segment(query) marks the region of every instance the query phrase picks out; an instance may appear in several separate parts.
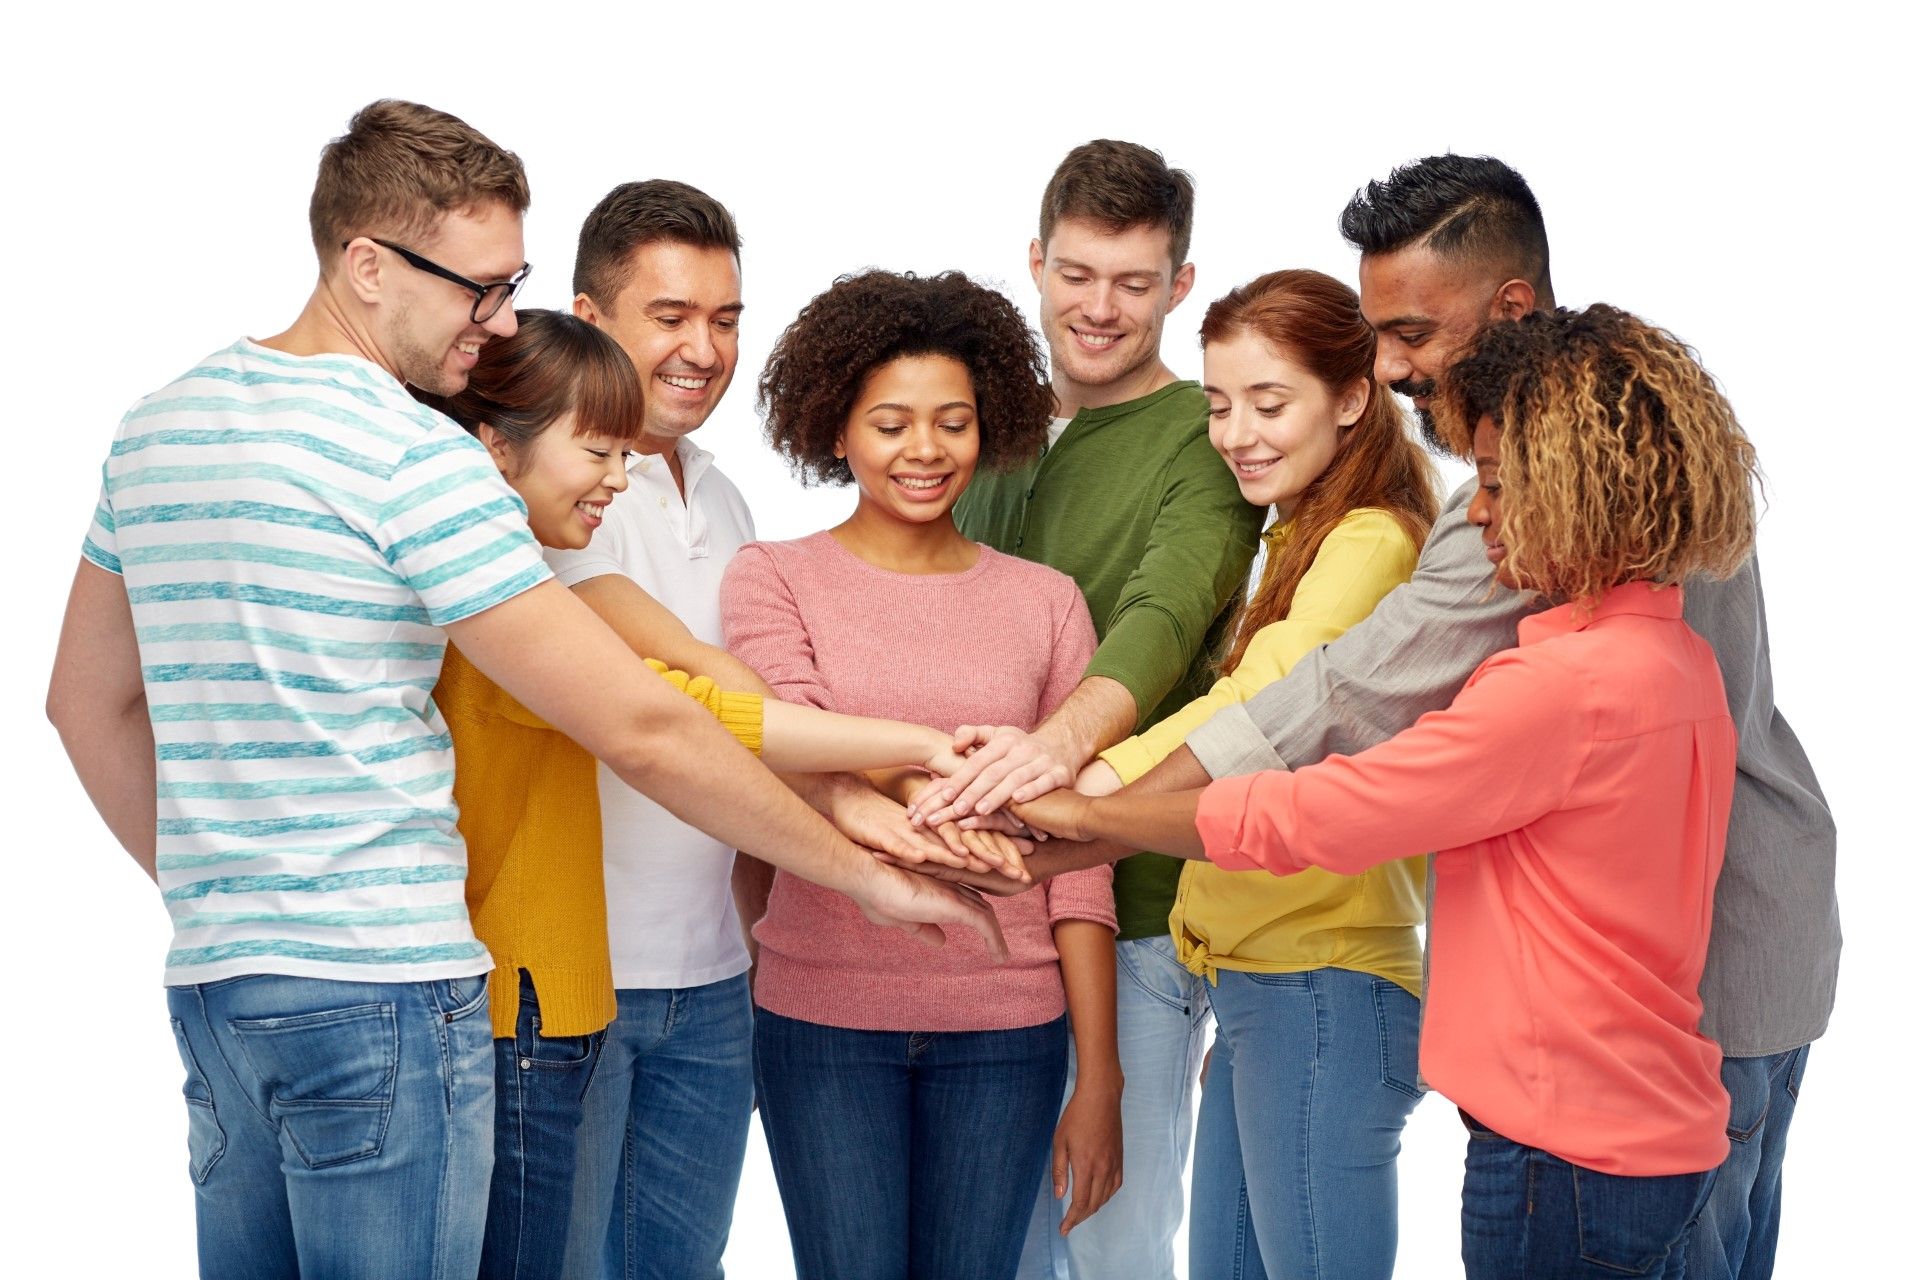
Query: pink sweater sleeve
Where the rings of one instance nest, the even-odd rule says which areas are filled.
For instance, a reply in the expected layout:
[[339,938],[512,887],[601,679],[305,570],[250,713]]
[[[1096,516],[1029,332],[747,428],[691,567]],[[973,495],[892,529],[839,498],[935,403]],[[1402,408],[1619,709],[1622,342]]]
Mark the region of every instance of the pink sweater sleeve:
[[1296,772],[1274,770],[1216,781],[1204,791],[1195,820],[1210,862],[1229,870],[1265,869],[1283,875],[1315,866],[1350,876],[1389,859],[1461,847],[1515,830],[1559,807],[1571,789],[1593,745],[1594,715],[1579,674],[1522,647],[1488,658],[1448,708],[1429,713],[1394,737],[1351,757],[1337,755]]
[[721,586],[722,625],[727,649],[759,674],[782,700],[834,711],[834,697],[816,667],[812,640],[792,589],[766,544],[754,543],[741,547],[726,569]]
[[[1079,684],[1097,643],[1088,608],[1078,589],[1067,580],[1055,635],[1052,661],[1042,700],[1041,717],[1053,714]],[[1117,918],[1112,889],[1113,869],[1110,863],[1061,875],[1045,884],[1049,925],[1071,918],[1097,922],[1117,931]]]

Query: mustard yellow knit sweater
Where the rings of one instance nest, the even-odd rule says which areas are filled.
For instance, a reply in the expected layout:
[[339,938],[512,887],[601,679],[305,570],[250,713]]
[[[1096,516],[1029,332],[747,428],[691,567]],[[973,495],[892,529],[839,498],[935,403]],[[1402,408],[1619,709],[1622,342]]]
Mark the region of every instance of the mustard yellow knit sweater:
[[[493,1036],[513,1037],[517,1020],[520,970],[529,972],[539,999],[541,1034],[552,1036],[586,1035],[606,1027],[617,1013],[609,956],[596,763],[585,750],[528,710],[449,646],[434,697],[452,736],[456,767],[454,794],[468,854],[466,899],[475,933],[490,951],[496,966],[488,978]],[[694,678],[649,659],[650,666],[712,713],[744,746],[759,752],[764,708],[760,696],[723,691],[706,677]]]

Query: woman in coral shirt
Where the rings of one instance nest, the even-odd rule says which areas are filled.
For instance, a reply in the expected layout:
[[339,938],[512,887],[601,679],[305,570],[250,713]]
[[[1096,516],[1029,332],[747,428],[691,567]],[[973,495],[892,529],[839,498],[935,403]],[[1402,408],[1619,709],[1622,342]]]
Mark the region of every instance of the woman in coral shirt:
[[1723,397],[1678,340],[1613,307],[1597,306],[1492,327],[1448,376],[1438,416],[1453,447],[1471,451],[1482,486],[1470,510],[1501,584],[1538,593],[1552,606],[1522,623],[1519,645],[1484,662],[1453,703],[1373,749],[1299,770],[1225,779],[1197,792],[1093,799],[1059,791],[1025,810],[1026,821],[1073,838],[1100,837],[1283,875],[1316,866],[1346,873],[1435,847],[1422,1072],[1458,1106],[1471,1133],[1463,1198],[1463,1251],[1470,1278],[1669,1274],[1727,1148],[1718,1048],[1698,1031],[1698,996],[1734,778],[1735,735],[1713,651],[1681,620],[1682,582],[1696,572],[1724,576],[1742,564],[1753,542],[1755,455]]

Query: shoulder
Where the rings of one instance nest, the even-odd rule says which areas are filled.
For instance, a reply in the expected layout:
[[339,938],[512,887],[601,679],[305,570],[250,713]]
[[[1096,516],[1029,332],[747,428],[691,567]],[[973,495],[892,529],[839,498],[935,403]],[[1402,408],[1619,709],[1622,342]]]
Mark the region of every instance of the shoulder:
[[1420,547],[1400,521],[1384,509],[1367,507],[1350,510],[1328,533],[1322,544],[1321,555],[1331,549],[1339,553],[1389,557],[1403,559],[1409,567],[1418,559]]
[[1030,598],[1044,601],[1058,613],[1085,606],[1082,594],[1075,580],[1067,574],[1043,564],[1000,552],[982,542],[980,549],[984,571],[981,578],[992,582],[996,591],[1017,591]]
[[809,578],[819,572],[832,549],[821,543],[832,536],[824,531],[804,538],[784,541],[755,541],[744,544],[731,556],[723,575],[723,592],[739,591],[745,583],[763,585],[770,582]]

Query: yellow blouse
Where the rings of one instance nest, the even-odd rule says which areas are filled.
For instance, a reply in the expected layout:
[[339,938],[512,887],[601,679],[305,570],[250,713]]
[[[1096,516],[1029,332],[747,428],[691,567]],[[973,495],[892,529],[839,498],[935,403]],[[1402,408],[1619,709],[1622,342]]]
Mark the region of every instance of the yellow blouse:
[[[1283,878],[1261,871],[1226,871],[1205,862],[1189,862],[1183,870],[1169,924],[1180,958],[1191,970],[1217,982],[1217,969],[1293,973],[1327,966],[1356,970],[1391,980],[1418,997],[1421,991],[1421,950],[1415,928],[1424,920],[1424,857],[1384,864],[1352,878],[1316,869]],[[1302,656],[1339,636],[1370,613],[1381,598],[1412,576],[1420,548],[1385,511],[1366,507],[1349,513],[1327,536],[1296,590],[1288,616],[1259,630],[1234,671],[1220,678],[1209,692],[1151,728],[1101,754],[1126,783],[1134,781],[1183,744],[1187,735],[1228,704],[1243,702],[1266,685],[1283,677]],[[1265,534],[1269,565],[1292,534],[1292,525],[1281,525]]]
[[[540,1001],[540,1034],[558,1036],[588,1035],[611,1023],[617,1010],[609,957],[596,765],[592,755],[521,705],[449,645],[433,698],[449,727],[455,755],[454,795],[468,855],[466,899],[475,933],[491,952],[496,967],[488,977],[493,1036],[515,1035],[521,969],[530,973]],[[758,753],[762,731],[762,699],[757,695],[721,691],[707,677],[693,679],[650,658],[648,665],[708,709],[743,745]]]

